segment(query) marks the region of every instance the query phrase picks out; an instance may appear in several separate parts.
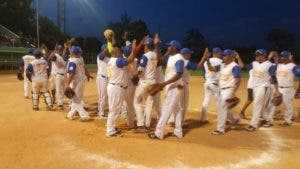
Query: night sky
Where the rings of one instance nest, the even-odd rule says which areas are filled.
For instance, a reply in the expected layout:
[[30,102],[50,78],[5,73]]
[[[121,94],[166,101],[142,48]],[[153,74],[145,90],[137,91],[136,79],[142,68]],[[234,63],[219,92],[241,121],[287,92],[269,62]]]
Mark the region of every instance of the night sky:
[[[146,22],[151,33],[160,32],[163,39],[166,40],[175,39],[182,40],[184,36],[184,32],[190,28],[199,28],[200,31],[212,46],[221,44],[232,45],[248,45],[255,44],[259,46],[267,46],[266,36],[269,31],[273,28],[280,28],[288,31],[296,36],[297,40],[297,46],[300,46],[300,1],[294,0],[282,0],[278,1],[272,0],[67,0],[67,32],[73,36],[96,36],[100,39],[107,23],[111,21],[118,21],[121,15],[126,12],[134,20],[140,19]],[[39,0],[40,14],[48,17],[56,23],[56,0]]]

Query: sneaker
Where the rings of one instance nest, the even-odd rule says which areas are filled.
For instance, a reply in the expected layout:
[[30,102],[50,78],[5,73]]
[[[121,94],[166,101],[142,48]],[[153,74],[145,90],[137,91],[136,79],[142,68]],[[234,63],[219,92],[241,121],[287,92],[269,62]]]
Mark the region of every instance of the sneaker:
[[270,121],[266,121],[266,123],[262,125],[262,126],[267,128],[273,126],[273,125]]
[[210,134],[215,135],[221,135],[225,133],[218,130],[215,130]]
[[285,122],[284,122],[280,125],[285,126],[291,126],[291,123]]
[[100,117],[98,118],[103,119],[107,119],[108,118],[106,114],[102,114],[98,116]]
[[113,137],[123,137],[123,134],[121,132],[117,131],[113,134],[109,135],[106,136],[110,138]]
[[250,132],[252,132],[256,130],[256,128],[250,125],[245,128],[245,129]]
[[64,110],[64,106],[62,105],[58,105],[58,109],[60,110]]
[[157,140],[161,139],[154,134],[156,133],[149,133],[147,134],[150,139],[159,139]]
[[246,119],[245,113],[244,112],[240,112],[239,116],[241,117],[239,118]]
[[176,135],[175,133],[171,133],[170,136],[175,137],[177,137],[179,139],[183,138],[182,134],[181,136]]
[[137,133],[145,133],[147,131],[145,127],[143,126],[137,126],[137,128],[133,129],[132,132]]
[[34,111],[39,111],[39,108],[33,108]]

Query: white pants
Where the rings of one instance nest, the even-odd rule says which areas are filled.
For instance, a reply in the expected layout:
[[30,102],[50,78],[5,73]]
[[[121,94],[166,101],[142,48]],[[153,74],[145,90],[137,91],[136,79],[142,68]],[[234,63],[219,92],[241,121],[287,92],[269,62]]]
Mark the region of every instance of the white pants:
[[275,107],[272,103],[272,99],[274,94],[274,87],[272,86],[268,87],[254,87],[253,90],[253,98],[254,96],[253,105],[253,109],[252,118],[250,124],[252,126],[256,128],[258,127],[260,117],[267,121],[272,121],[275,109]]
[[25,97],[29,97],[30,91],[31,93],[31,83],[26,76],[26,73],[24,73],[24,95]]
[[170,117],[171,113],[174,112],[175,120],[175,126],[174,133],[177,137],[181,138],[183,136],[182,131],[182,112],[183,106],[181,100],[181,99],[183,96],[183,89],[180,89],[176,87],[169,89],[167,89],[166,93],[166,97],[162,107],[162,113],[160,118],[158,122],[156,127],[155,134],[158,138],[163,139],[165,126],[167,122]]
[[84,81],[82,80],[80,81],[73,81],[71,87],[74,91],[75,92],[75,96],[71,99],[71,110],[67,115],[68,118],[71,120],[77,111],[81,119],[86,120],[84,119],[89,119],[89,113],[85,110],[83,104],[82,106],[83,97],[84,85]]
[[98,112],[99,116],[106,114],[104,112],[104,110],[106,105],[108,101],[107,91],[108,79],[105,78],[100,75],[97,76],[97,82],[96,80],[98,92],[99,97],[98,102]]
[[108,136],[113,134],[116,133],[116,129],[115,128],[116,124],[115,124],[117,119],[121,112],[123,103],[124,101],[124,96],[125,90],[119,86],[117,85],[108,84],[107,88],[108,96],[109,111],[108,116],[107,122],[106,127],[107,125],[106,135]]
[[[134,100],[134,106],[137,119],[137,126],[144,126],[145,124],[145,117],[151,117],[151,115],[153,104],[153,96],[152,96],[148,94],[148,90],[150,86],[151,85],[155,83],[155,81],[149,81],[141,80],[139,84],[136,88]],[[143,98],[147,98],[146,99],[145,111],[143,112],[142,104]],[[147,127],[149,127],[148,125]]]
[[56,96],[57,104],[59,105],[63,105],[63,101],[65,85],[65,76],[60,74],[56,74],[55,77],[55,82]]
[[135,89],[136,87],[132,84],[128,86],[125,90],[124,103],[125,103],[126,111],[127,125],[131,128],[135,127],[134,126],[134,118],[135,114],[134,107],[133,101],[134,102]]
[[295,89],[291,87],[289,88],[280,88],[279,86],[279,91],[282,95],[283,97],[283,101],[285,108],[284,116],[284,120],[288,123],[292,123],[293,109],[293,102],[295,93]]
[[200,121],[205,121],[207,120],[208,108],[210,102],[213,96],[217,102],[218,98],[219,92],[219,87],[217,85],[210,83],[205,83],[204,86],[204,99],[202,104],[202,108],[200,114]]
[[225,89],[220,89],[220,94],[218,98],[217,107],[217,130],[223,132],[225,132],[225,127],[227,119],[228,118],[233,122],[235,122],[238,118],[231,113],[228,108],[228,102],[227,104],[226,100],[233,97],[234,95],[234,88],[229,88]]

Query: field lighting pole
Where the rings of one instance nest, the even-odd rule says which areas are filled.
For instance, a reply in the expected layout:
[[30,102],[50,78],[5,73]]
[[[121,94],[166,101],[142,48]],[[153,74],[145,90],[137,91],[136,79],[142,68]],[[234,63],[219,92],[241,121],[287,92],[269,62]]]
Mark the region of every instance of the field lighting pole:
[[37,2],[40,0],[36,0],[36,25],[37,33],[36,31],[37,35],[37,47],[39,48],[40,41],[39,38],[39,9],[38,11],[39,7],[39,3]]

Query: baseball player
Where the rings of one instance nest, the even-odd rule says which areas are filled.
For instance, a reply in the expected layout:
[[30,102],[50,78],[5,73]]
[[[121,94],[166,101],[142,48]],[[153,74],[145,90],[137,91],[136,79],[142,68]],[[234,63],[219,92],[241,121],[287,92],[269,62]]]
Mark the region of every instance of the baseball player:
[[55,84],[55,91],[58,108],[62,110],[63,109],[64,109],[63,105],[64,87],[65,83],[66,65],[66,61],[65,63],[63,56],[62,58],[63,46],[59,45],[55,47],[55,52],[50,55],[50,59],[49,59],[52,63],[52,69],[51,69]]
[[175,136],[178,138],[183,138],[182,127],[182,112],[183,106],[181,100],[183,96],[183,85],[182,75],[184,71],[184,60],[182,56],[179,52],[181,46],[179,42],[174,40],[166,44],[170,47],[168,47],[168,51],[169,57],[166,58],[165,61],[167,64],[165,75],[165,81],[161,83],[157,84],[161,89],[166,87],[166,93],[165,100],[162,107],[162,113],[156,126],[156,129],[154,133],[148,133],[149,138],[154,139],[164,139],[164,130],[171,113],[174,113],[175,119],[175,128],[173,134]]
[[33,48],[29,48],[28,50],[27,48],[27,53],[26,55],[22,57],[21,62],[20,69],[19,67],[19,72],[23,73],[24,79],[24,96],[27,100],[29,98],[29,94],[31,91],[31,83],[27,77],[26,76],[26,70],[29,64],[34,60],[35,60],[35,56],[34,58],[33,53],[34,49]]
[[38,109],[39,111],[39,94],[43,94],[47,108],[48,111],[52,110],[52,100],[50,94],[48,90],[48,85],[49,69],[48,62],[44,59],[42,57],[42,53],[40,49],[35,49],[33,53],[33,54],[35,58],[28,66],[26,70],[26,76],[31,83],[32,81],[32,96],[33,110],[37,111]]
[[282,51],[280,54],[280,61],[278,65],[277,66],[276,75],[278,82],[278,89],[280,93],[281,93],[283,98],[283,102],[285,106],[284,119],[284,121],[283,125],[288,126],[290,126],[292,122],[293,108],[293,102],[295,93],[294,84],[294,77],[300,77],[300,67],[299,65],[295,65],[290,59],[290,52],[286,51]]
[[[135,39],[132,44],[132,51],[131,55],[127,58],[124,58],[122,55],[121,49],[117,47],[113,47],[112,51],[111,52],[111,58],[107,66],[107,73],[109,81],[109,83],[107,87],[108,96],[109,110],[107,122],[106,127],[107,125],[106,135],[107,137],[111,137],[122,136],[122,134],[120,130],[116,129],[115,125],[117,117],[118,117],[121,112],[123,103],[124,101],[124,97],[125,91],[127,87],[128,80],[126,76],[126,66],[130,63],[134,61],[135,56],[134,52],[136,44],[136,43]],[[133,122],[133,119],[129,119],[132,116],[128,116],[128,120]]]
[[[135,132],[144,132],[148,130],[150,126],[150,122],[146,122],[147,124],[146,128],[145,126],[145,115],[147,115],[151,114],[152,110],[153,102],[153,96],[148,95],[148,89],[150,85],[155,84],[156,80],[157,57],[155,50],[154,49],[154,40],[151,38],[147,38],[144,43],[144,50],[145,52],[140,61],[138,69],[138,73],[140,78],[138,86],[136,88],[134,99],[134,106],[137,119],[137,128],[132,131]],[[144,113],[143,111],[142,104],[143,98],[146,98],[146,103]],[[147,118],[150,119],[152,118]]]
[[66,84],[67,88],[71,88],[75,93],[75,96],[72,98],[71,103],[71,110],[68,112],[67,117],[68,119],[72,120],[74,119],[74,115],[78,112],[78,113],[80,117],[80,121],[86,121],[90,120],[90,117],[88,112],[84,109],[83,102],[84,83],[85,75],[85,71],[83,59],[82,60],[81,53],[82,51],[80,47],[76,46],[72,46],[70,49],[70,57],[67,66],[67,73]]
[[[240,84],[241,73],[241,69],[239,65],[234,61],[235,59],[236,54],[233,50],[229,49],[227,49],[222,52],[223,58],[223,63],[219,66],[217,66],[213,67],[208,61],[207,63],[209,70],[219,72],[219,81],[218,81],[220,93],[218,97],[217,106],[217,128],[210,134],[216,135],[220,135],[225,133],[225,127],[227,119],[229,117],[232,123],[232,124],[236,124],[240,120],[232,114],[229,110],[229,107],[228,100],[234,97],[235,96],[235,92],[238,88]],[[241,61],[240,57],[238,60]]]
[[[258,49],[255,53],[255,62],[252,62],[248,67],[253,70],[253,81],[256,83],[253,83],[253,109],[252,118],[250,124],[246,129],[248,131],[254,131],[258,128],[259,122],[259,118],[262,117],[265,121],[264,127],[270,127],[272,124],[272,115],[274,112],[273,108],[275,108],[271,102],[273,95],[278,96],[282,94],[278,91],[276,74],[275,73],[276,69],[276,65],[274,65],[269,61],[267,59],[267,51],[263,49]],[[271,84],[271,82],[274,86],[274,89]],[[275,89],[275,93],[273,92]]]
[[97,83],[99,99],[98,102],[98,114],[100,118],[105,119],[107,118],[107,116],[104,111],[104,109],[108,101],[107,94],[108,77],[107,76],[107,65],[110,59],[109,55],[106,56],[103,52],[107,47],[107,45],[105,44],[101,46],[101,51],[102,51],[97,57],[97,65],[98,69],[97,74]]

